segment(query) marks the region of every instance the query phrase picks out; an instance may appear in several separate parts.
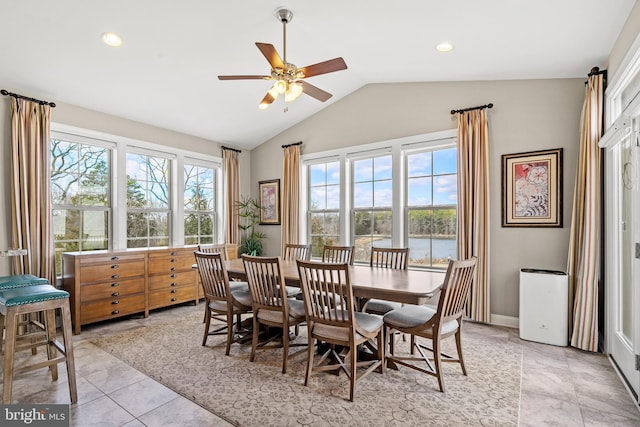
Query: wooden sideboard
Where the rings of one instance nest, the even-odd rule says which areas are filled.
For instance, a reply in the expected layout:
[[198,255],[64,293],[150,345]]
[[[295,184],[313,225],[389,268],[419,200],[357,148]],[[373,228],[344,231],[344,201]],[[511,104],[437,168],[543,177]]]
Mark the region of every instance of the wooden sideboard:
[[[133,250],[73,252],[63,253],[63,289],[70,293],[71,311],[74,333],[79,334],[83,325],[142,312],[147,318],[150,310],[191,301],[197,304],[202,295],[197,273],[192,267],[195,261],[193,254],[197,247],[171,247]],[[237,245],[228,245],[227,249],[230,259],[237,257]]]

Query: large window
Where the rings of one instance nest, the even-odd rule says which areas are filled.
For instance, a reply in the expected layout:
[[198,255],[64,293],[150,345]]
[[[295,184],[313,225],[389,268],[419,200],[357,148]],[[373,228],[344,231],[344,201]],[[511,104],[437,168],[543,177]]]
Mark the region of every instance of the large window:
[[449,259],[456,259],[457,211],[457,172],[456,148],[423,151],[406,155],[407,168],[407,225],[408,245],[410,249],[410,265],[417,265],[441,268],[446,268]]
[[61,274],[61,256],[62,252],[102,249],[108,249],[111,208],[110,197],[111,149],[58,139],[51,139],[51,195],[56,271]]
[[452,130],[357,146],[302,156],[303,170],[301,188],[307,191],[300,199],[307,200],[308,210],[307,223],[300,224],[307,241],[312,244],[312,257],[321,258],[323,244],[355,245],[355,263],[369,263],[371,246],[386,247],[410,247],[409,266],[439,269],[446,269],[449,259],[457,259],[457,169],[456,130]]
[[323,245],[337,245],[340,241],[340,218],[339,211],[341,198],[340,193],[340,163],[336,161],[310,165],[308,169],[308,203],[310,238],[312,245],[312,258],[322,257]]
[[184,241],[185,245],[199,244],[208,244],[217,242],[216,235],[216,172],[214,168],[185,164],[184,169]]
[[127,248],[168,246],[170,242],[169,226],[170,222],[170,179],[169,175],[170,169],[170,160],[165,158],[143,154],[127,153],[126,158],[127,190]]
[[369,262],[372,246],[385,247],[392,247],[392,228],[393,224],[392,203],[392,155],[382,156],[352,161],[353,211],[353,222],[355,253],[355,261]]

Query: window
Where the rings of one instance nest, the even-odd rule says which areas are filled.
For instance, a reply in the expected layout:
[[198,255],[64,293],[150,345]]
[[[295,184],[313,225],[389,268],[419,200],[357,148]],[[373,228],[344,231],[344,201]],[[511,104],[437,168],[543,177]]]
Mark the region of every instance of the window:
[[110,197],[111,149],[107,148],[53,138],[50,143],[51,163],[51,195],[56,272],[59,276],[62,272],[61,257],[62,252],[106,249],[109,245],[109,237],[111,209]]
[[457,231],[457,151],[455,147],[446,149],[430,150],[407,154],[406,158],[407,166],[407,225],[408,245],[410,249],[410,256],[409,265],[415,265],[439,268],[446,268],[449,259],[455,259],[457,251],[456,239]]
[[415,268],[446,269],[449,259],[457,259],[457,164],[456,129],[310,154],[302,155],[303,172],[301,176],[301,200],[307,204],[308,217],[301,227],[303,234],[312,245],[312,258],[320,258],[324,244],[355,245],[355,263],[369,263],[371,246],[388,247],[410,247],[409,266]]
[[170,160],[166,158],[143,154],[127,153],[126,158],[127,195],[126,199],[127,205],[127,247],[132,248],[166,246],[170,244],[170,186]]
[[312,258],[322,258],[323,245],[337,245],[340,241],[340,170],[340,164],[338,161],[308,165],[308,190],[309,234],[312,246]]
[[184,245],[206,244],[217,243],[216,232],[216,172],[214,168],[185,164],[184,169]]
[[353,214],[352,218],[354,234],[355,253],[354,257],[355,261],[370,262],[371,246],[392,247],[392,230],[393,226],[392,201],[392,155],[386,155],[377,157],[355,160],[351,162],[352,170],[351,174],[353,186]]

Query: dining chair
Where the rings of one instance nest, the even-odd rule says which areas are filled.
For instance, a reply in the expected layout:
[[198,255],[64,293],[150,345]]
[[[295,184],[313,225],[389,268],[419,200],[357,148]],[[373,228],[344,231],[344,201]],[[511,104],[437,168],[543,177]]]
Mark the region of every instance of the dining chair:
[[[407,270],[408,266],[409,248],[391,248],[371,247],[370,265],[371,267],[401,270]],[[369,313],[383,315],[390,311],[401,307],[402,303],[377,299],[370,299],[365,304],[361,310]]]
[[[396,356],[394,340],[389,338],[390,352],[386,359],[389,367],[393,368],[400,364],[430,375],[437,377],[441,393],[445,391],[441,366],[443,362],[451,362],[460,363],[463,375],[467,375],[464,363],[461,344],[461,328],[467,300],[474,277],[477,258],[473,256],[471,259],[450,261],[441,290],[440,299],[436,310],[427,306],[407,305],[389,312],[384,316],[385,336],[390,338],[393,331],[399,331],[404,333],[411,334],[411,351],[417,349],[421,356]],[[458,354],[457,358],[441,352],[441,339],[455,335],[456,348]],[[432,348],[417,342],[418,336],[432,340]],[[425,362],[426,368],[410,362]],[[425,349],[433,354],[431,359],[426,355]]]
[[326,263],[346,263],[349,265],[354,265],[354,246],[344,246],[328,245],[324,245],[323,252],[322,261]]
[[[205,295],[205,327],[202,343],[205,347],[208,336],[227,334],[226,355],[229,355],[231,343],[236,341],[236,334],[240,332],[242,320],[242,314],[252,313],[252,304],[250,292],[242,290],[232,290],[230,284],[222,253],[205,253],[196,251],[195,256],[201,281]],[[227,325],[210,331],[211,317],[225,321]],[[237,320],[234,324],[234,315]]]
[[[327,263],[297,260],[298,269],[305,307],[309,340],[307,366],[304,385],[307,386],[313,371],[333,371],[341,368],[350,379],[349,401],[353,401],[355,392],[356,383],[376,369],[382,374],[384,370],[384,338],[382,317],[356,311],[352,287],[349,274],[349,267],[347,263]],[[358,345],[370,342],[377,350],[375,360],[358,361]],[[314,366],[314,340],[330,344]],[[366,367],[365,371],[358,375],[357,367]],[[346,354],[338,349],[340,347],[348,349]]]
[[301,259],[306,261],[310,260],[311,252],[311,244],[294,244],[286,243],[284,249],[283,260],[294,261],[298,259]]
[[[264,350],[276,348],[283,348],[283,356],[282,373],[286,373],[290,347],[301,346],[306,344],[290,344],[290,327],[298,325],[306,320],[304,301],[288,298],[286,287],[283,284],[282,268],[278,257],[262,257],[243,255],[242,259],[248,282],[252,300],[253,314],[253,324],[252,347],[250,361],[254,362],[256,350]],[[272,334],[263,334],[267,337],[259,343],[260,325],[282,328],[281,343],[272,343],[279,336]]]
[[228,259],[228,255],[227,248],[225,244],[199,244],[198,246],[198,250],[199,252],[208,253],[221,253],[225,256],[223,260],[227,260]]

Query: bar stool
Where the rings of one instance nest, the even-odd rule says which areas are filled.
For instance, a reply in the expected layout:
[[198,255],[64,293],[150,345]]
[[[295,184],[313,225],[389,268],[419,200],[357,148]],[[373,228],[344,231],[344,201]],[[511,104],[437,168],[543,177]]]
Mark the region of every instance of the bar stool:
[[[57,363],[66,362],[68,381],[71,403],[77,403],[77,391],[73,351],[71,321],[69,302],[69,293],[47,284],[41,285],[23,286],[0,290],[0,313],[3,317],[3,322],[6,332],[3,359],[3,368],[4,378],[3,382],[2,403],[7,404],[11,403],[12,386],[14,375],[20,373],[46,367],[50,368],[53,381],[57,381],[58,377]],[[47,360],[24,366],[14,370],[14,363],[15,353],[22,350],[47,345]],[[45,330],[18,336],[17,331],[20,316],[24,314],[36,313],[43,312],[45,319]],[[61,310],[63,338],[64,346],[57,340],[55,316],[57,308]],[[58,355],[57,351],[63,354]]]

